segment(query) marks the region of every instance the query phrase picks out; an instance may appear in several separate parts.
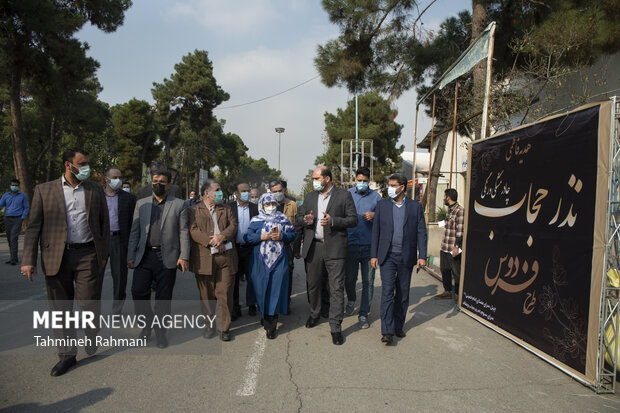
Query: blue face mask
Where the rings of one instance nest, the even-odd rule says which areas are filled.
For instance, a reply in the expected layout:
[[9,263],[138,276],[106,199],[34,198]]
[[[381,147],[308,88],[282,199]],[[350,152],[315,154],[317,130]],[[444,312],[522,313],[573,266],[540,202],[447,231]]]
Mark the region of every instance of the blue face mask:
[[360,192],[365,192],[368,190],[369,184],[368,182],[356,182],[356,189]]
[[90,166],[88,165],[80,167],[79,168],[74,165],[71,165],[79,170],[77,174],[72,172],[78,180],[83,181],[89,178],[90,174]]
[[250,192],[246,192],[248,191],[244,192],[241,192],[240,195],[240,200],[243,202],[248,202],[250,198]]
[[215,203],[221,203],[223,200],[223,192],[220,190],[215,192],[215,198],[213,199]]
[[14,185],[12,185],[11,184],[10,189],[13,192],[17,192],[19,189],[19,187]]

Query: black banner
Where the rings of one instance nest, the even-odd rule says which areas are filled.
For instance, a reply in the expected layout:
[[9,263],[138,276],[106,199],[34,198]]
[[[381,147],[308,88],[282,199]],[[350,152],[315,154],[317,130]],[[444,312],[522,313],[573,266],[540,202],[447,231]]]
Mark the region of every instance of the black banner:
[[585,375],[593,251],[597,177],[599,105],[586,109],[501,135],[472,145],[466,245],[462,289],[462,307],[472,313],[495,325]]

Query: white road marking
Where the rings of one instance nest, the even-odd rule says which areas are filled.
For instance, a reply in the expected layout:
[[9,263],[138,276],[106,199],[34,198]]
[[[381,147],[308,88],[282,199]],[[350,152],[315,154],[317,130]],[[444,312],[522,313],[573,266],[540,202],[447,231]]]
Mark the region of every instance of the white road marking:
[[12,302],[9,304],[2,307],[0,307],[0,312],[5,311],[9,309],[23,304],[37,299],[48,295],[45,291],[45,293],[37,294],[22,300]]
[[252,353],[247,363],[244,376],[243,383],[237,391],[237,396],[250,396],[254,395],[256,391],[258,375],[260,368],[266,345],[266,336],[264,330],[258,330],[258,337],[253,346]]

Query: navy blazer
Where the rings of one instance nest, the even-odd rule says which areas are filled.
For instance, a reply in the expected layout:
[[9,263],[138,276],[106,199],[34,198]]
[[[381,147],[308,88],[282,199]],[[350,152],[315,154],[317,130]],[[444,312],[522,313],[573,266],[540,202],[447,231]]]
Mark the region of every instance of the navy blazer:
[[[405,217],[405,227],[403,233],[402,258],[405,265],[409,267],[414,267],[417,263],[418,256],[417,252],[419,249],[419,259],[427,259],[427,236],[425,220],[421,205],[418,201],[412,200],[405,197],[402,208],[406,208]],[[393,232],[393,206],[394,202],[390,199],[382,199],[377,203],[376,207],[372,232],[371,251],[371,258],[377,258],[380,266],[384,263],[391,247]]]

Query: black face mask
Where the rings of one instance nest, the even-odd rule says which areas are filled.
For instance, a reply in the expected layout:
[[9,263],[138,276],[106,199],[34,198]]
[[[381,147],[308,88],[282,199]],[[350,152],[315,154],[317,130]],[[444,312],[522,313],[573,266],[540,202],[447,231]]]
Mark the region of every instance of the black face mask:
[[157,183],[152,185],[153,193],[159,197],[162,197],[166,192],[166,184],[161,183]]
[[448,200],[445,199],[444,201],[444,205],[449,206],[450,205]]

